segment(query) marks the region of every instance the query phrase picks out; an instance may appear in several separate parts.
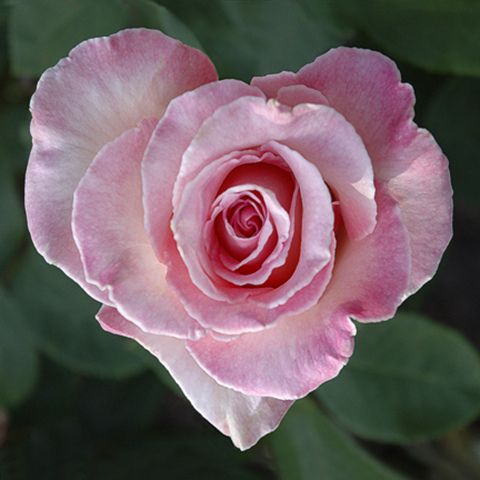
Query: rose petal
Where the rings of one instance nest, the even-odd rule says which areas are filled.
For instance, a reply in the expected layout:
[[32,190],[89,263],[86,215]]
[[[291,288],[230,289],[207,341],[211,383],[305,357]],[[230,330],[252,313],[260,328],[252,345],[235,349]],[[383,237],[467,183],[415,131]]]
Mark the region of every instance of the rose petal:
[[303,85],[293,85],[280,88],[276,95],[276,99],[281,103],[293,107],[302,103],[309,103],[329,105],[327,98],[322,93],[315,89],[310,88]]
[[441,257],[452,236],[452,192],[447,161],[429,133],[417,127],[413,121],[414,94],[410,85],[401,83],[400,73],[393,61],[377,52],[358,49],[339,48],[329,52],[298,72],[299,81],[311,87],[318,88],[328,99],[331,105],[349,120],[360,134],[372,159],[376,177],[387,182],[390,194],[399,201],[403,220],[409,232],[412,260],[411,280],[408,294],[413,293],[432,277],[438,266]]
[[241,152],[234,151],[210,164],[195,177],[185,188],[179,200],[178,205],[174,205],[174,213],[171,224],[171,229],[174,235],[176,245],[175,249],[166,255],[166,262],[173,267],[170,253],[175,256],[178,251],[187,267],[191,280],[206,296],[221,301],[239,301],[244,300],[250,295],[250,289],[234,287],[230,287],[228,283],[217,277],[213,273],[208,256],[208,245],[205,244],[202,232],[207,221],[211,206],[215,200],[216,195],[229,173],[239,166],[252,163],[260,163],[263,159],[263,155],[253,154],[249,151]]
[[300,83],[296,74],[292,72],[287,71],[283,71],[275,74],[264,75],[266,76],[253,77],[251,81],[251,85],[256,87],[263,91],[268,98],[276,98],[278,92],[281,88],[298,85]]
[[315,276],[328,264],[331,259],[330,247],[334,220],[330,194],[317,168],[296,152],[286,146],[272,140],[263,147],[266,151],[272,151],[283,158],[286,163],[291,169],[300,189],[302,206],[301,246],[297,266],[289,278],[281,285],[271,291],[258,295],[255,300],[268,308],[273,308],[284,304],[297,292],[309,284]]
[[[299,181],[303,203],[302,240],[304,247],[299,250],[298,264],[292,276],[282,285],[264,292],[245,288],[239,289],[217,282],[212,276],[213,270],[210,266],[201,232],[215,194],[222,183],[226,172],[233,169],[237,164],[258,161],[264,157],[252,158],[248,155],[237,159],[235,155],[227,155],[209,164],[186,186],[172,221],[172,228],[179,251],[186,265],[193,283],[207,296],[215,300],[231,302],[243,301],[252,295],[257,303],[269,308],[274,308],[285,303],[298,291],[310,283],[314,276],[325,267],[330,260],[330,249],[333,220],[330,194],[317,168],[298,154],[287,147],[271,141],[259,150],[267,152],[272,152],[281,157]],[[260,273],[269,274],[267,268]],[[263,275],[262,280],[268,279]]]
[[[291,232],[290,227],[290,218],[288,214],[282,207],[277,200],[273,192],[263,188],[253,185],[238,185],[225,191],[222,195],[232,192],[238,193],[247,189],[257,191],[261,194],[270,217],[260,233],[258,245],[250,254],[240,261],[232,258],[219,256],[222,261],[214,265],[212,270],[216,274],[235,285],[241,286],[249,284],[254,285],[261,285],[267,280],[274,268],[283,264],[286,258],[286,253],[282,255]],[[267,245],[267,240],[271,237],[272,229],[272,223],[275,228],[277,242],[272,251],[268,251],[268,256],[262,255]],[[236,271],[255,262],[260,256],[263,261],[259,268],[251,273],[245,273]]]
[[379,53],[368,50],[341,47],[330,51],[296,73],[286,72],[253,79],[251,83],[271,97],[278,96],[279,86],[301,84],[317,89],[328,98],[330,105],[344,115],[353,125],[364,141],[373,163],[376,177],[389,184],[389,192],[400,204],[403,219],[409,232],[412,258],[412,269],[409,293],[413,293],[432,277],[452,234],[452,214],[451,187],[446,159],[429,133],[417,128],[413,121],[414,94],[410,85],[401,83],[400,74],[394,62]]
[[407,233],[402,223],[399,207],[378,185],[377,198],[379,213],[376,229],[372,234],[359,241],[353,241],[343,238],[341,250],[337,252],[334,274],[326,291],[317,305],[300,315],[284,317],[271,328],[241,336],[226,342],[207,335],[200,340],[187,342],[189,350],[202,368],[220,384],[250,395],[271,396],[281,399],[295,399],[304,396],[324,382],[336,376],[352,352],[355,329],[348,317],[352,316],[362,321],[377,321],[393,316],[398,305],[403,299],[409,278],[409,249]]
[[412,142],[408,145],[395,145],[389,153],[386,161],[379,173],[388,183],[389,192],[398,201],[402,214],[402,219],[408,231],[411,249],[412,267],[408,294],[412,294],[433,276],[438,267],[441,257],[452,236],[452,216],[453,212],[452,195],[452,189],[448,167],[448,162],[433,138],[426,130],[418,129],[417,134]]
[[410,85],[401,83],[400,73],[394,62],[379,52],[363,49],[338,47],[319,57],[312,63],[303,67],[298,73],[299,83],[319,90],[328,100],[331,106],[345,117],[355,128],[364,142],[372,159],[377,162],[381,162],[385,151],[389,144],[400,136],[410,136],[414,133],[407,123],[413,116],[414,93]]
[[362,141],[353,128],[344,118],[332,109],[323,105],[304,104],[293,109],[281,105],[274,101],[265,102],[262,98],[244,97],[220,108],[203,124],[184,155],[181,168],[176,185],[185,185],[198,175],[202,168],[233,150],[250,148],[275,140],[291,148],[317,167],[324,179],[337,196],[341,206],[345,224],[349,235],[356,239],[362,238],[374,229],[376,210],[374,195],[373,173],[371,163]]
[[73,232],[84,266],[87,280],[108,292],[110,301],[130,320],[143,330],[148,332],[195,338],[202,334],[203,330],[186,312],[165,281],[166,267],[159,263],[144,228],[141,177],[140,167],[144,151],[157,121],[143,121],[138,128],[127,131],[102,149],[91,164],[75,192],[73,210]]
[[[267,215],[263,204],[253,192],[234,192],[224,191],[214,202],[211,215],[205,226],[204,237],[205,244],[210,255],[212,250],[219,249],[235,263],[244,262],[260,245],[264,245],[273,231],[271,223]],[[242,220],[247,210],[248,221],[254,221],[251,219],[256,217],[255,224],[259,223],[257,231],[248,236],[242,236]],[[231,209],[235,209],[234,213],[230,215]]]
[[187,342],[188,349],[201,367],[220,384],[243,393],[252,392],[261,396],[273,396],[280,399],[289,400],[301,398],[323,383],[335,377],[346,363],[353,350],[354,325],[343,311],[325,311],[320,307],[316,307],[298,316],[286,316],[271,328],[258,332],[240,336],[227,342],[208,336],[196,342]]
[[172,200],[174,184],[178,175],[182,156],[202,123],[207,118],[218,108],[242,96],[264,96],[259,90],[240,81],[234,80],[224,80],[206,85],[178,97],[171,102],[153,134],[152,139],[146,153],[142,168],[142,172],[144,191],[144,203],[146,219],[146,227],[159,257],[163,259],[169,235],[172,210]]
[[43,73],[31,102],[32,119],[31,130],[33,145],[26,176],[25,200],[29,229],[35,246],[48,262],[58,266],[79,283],[95,298],[108,303],[107,295],[85,281],[83,270],[71,233],[71,216],[73,193],[89,165],[101,147],[135,125],[144,118],[160,117],[169,101],[185,91],[216,79],[215,68],[204,54],[154,30],[132,29],[107,37],[93,39],[82,43],[71,51],[68,57]]
[[[282,72],[264,77],[254,77],[251,83],[272,98],[276,98],[280,86],[295,85],[303,85],[318,90],[335,110],[341,113],[355,128],[364,142],[371,157],[378,162],[382,161],[385,151],[391,142],[405,136],[411,138],[415,133],[409,122],[413,116],[414,95],[410,85],[401,83],[400,74],[394,62],[380,53],[365,49],[340,47],[332,49],[301,69],[298,73]],[[300,97],[298,103],[302,103]]]
[[[298,313],[315,305],[323,292],[331,277],[333,262],[331,262],[315,276],[311,283],[293,295],[285,304],[269,309],[252,301],[247,301],[232,303],[214,300],[208,297],[192,283],[189,274],[172,238],[171,239],[167,277],[168,283],[175,291],[182,302],[187,312],[204,327],[224,337],[262,330],[280,319],[285,315]],[[334,251],[335,243],[332,241],[332,256]]]
[[115,309],[110,307],[102,307],[97,317],[104,330],[134,339],[153,354],[167,369],[179,385],[185,395],[199,413],[224,434],[230,436],[234,444],[243,451],[253,446],[262,437],[276,428],[292,403],[267,397],[247,396],[219,385],[200,368],[191,357],[186,349],[183,341],[164,336],[148,334],[140,330],[119,315]]

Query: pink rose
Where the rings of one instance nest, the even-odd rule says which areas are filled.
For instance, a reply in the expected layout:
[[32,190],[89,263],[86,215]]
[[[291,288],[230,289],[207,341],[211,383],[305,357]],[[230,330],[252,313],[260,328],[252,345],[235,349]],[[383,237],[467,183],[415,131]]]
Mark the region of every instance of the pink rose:
[[377,52],[351,48],[335,48],[295,73],[287,72],[252,79],[251,86],[236,80],[217,80],[216,71],[206,55],[156,31],[136,29],[84,42],[43,75],[31,103],[33,145],[26,178],[26,206],[30,233],[39,252],[80,284],[93,297],[104,304],[97,317],[105,330],[134,339],[160,359],[196,409],[243,450],[251,446],[261,437],[275,428],[291,404],[338,374],[352,353],[355,327],[350,318],[372,323],[391,318],[401,302],[432,277],[451,236],[451,189],[447,161],[431,135],[412,122],[414,98],[411,86],[401,83],[396,64]]

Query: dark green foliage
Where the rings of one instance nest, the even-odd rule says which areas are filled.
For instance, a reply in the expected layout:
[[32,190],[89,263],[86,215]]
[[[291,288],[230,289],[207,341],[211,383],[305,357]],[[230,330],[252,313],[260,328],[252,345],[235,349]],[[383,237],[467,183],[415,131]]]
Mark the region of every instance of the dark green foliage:
[[379,441],[407,443],[437,436],[462,425],[477,415],[480,410],[480,359],[477,353],[462,337],[452,330],[414,314],[400,314],[393,321],[369,326],[359,326],[355,353],[349,364],[338,377],[319,389],[316,394],[337,417],[342,424],[360,436]]

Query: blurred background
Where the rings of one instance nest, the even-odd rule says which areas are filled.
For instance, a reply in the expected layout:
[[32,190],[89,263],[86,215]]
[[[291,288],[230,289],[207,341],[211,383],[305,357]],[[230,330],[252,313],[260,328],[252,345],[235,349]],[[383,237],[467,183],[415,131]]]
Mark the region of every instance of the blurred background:
[[[47,479],[186,479],[273,480],[480,479],[480,363],[477,351],[480,341],[478,276],[480,261],[480,2],[473,0],[158,0],[0,0],[0,480]],[[397,61],[404,80],[414,85],[417,97],[416,122],[432,131],[450,160],[455,196],[454,236],[435,278],[402,306],[396,321],[359,327],[355,355],[341,374],[292,408],[277,431],[243,454],[193,410],[157,361],[132,342],[104,333],[93,318],[99,306],[57,269],[49,266],[33,250],[26,227],[22,200],[24,174],[30,148],[28,103],[40,74],[82,40],[135,26],[153,27],[205,51],[213,60],[221,78],[232,77],[249,81],[251,76],[298,68],[329,49],[342,44],[379,50]]]

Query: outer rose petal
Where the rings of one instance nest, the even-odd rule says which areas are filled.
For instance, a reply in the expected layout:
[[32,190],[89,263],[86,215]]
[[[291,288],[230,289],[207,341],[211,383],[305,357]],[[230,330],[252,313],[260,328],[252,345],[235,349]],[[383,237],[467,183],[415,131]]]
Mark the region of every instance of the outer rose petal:
[[452,234],[452,193],[447,163],[438,146],[428,132],[417,128],[412,120],[413,116],[414,95],[410,85],[401,83],[400,74],[394,62],[377,52],[367,50],[347,48],[337,48],[318,58],[312,63],[304,67],[296,74],[289,72],[254,78],[251,83],[271,97],[276,97],[281,86],[300,84],[317,89],[326,96],[330,105],[345,116],[354,126],[364,141],[373,163],[376,177],[388,183],[389,192],[400,204],[402,216],[409,233],[412,259],[411,279],[407,294],[413,293],[432,277]]
[[37,249],[49,262],[57,265],[78,282],[95,298],[108,302],[106,293],[87,283],[84,277],[81,262],[72,237],[71,220],[73,193],[89,165],[101,147],[135,125],[144,118],[160,117],[171,99],[184,92],[217,78],[214,67],[204,54],[154,30],[132,29],[111,36],[85,41],[71,51],[69,56],[43,74],[31,102],[32,119],[31,130],[33,145],[26,176],[25,200],[29,229]]
[[170,232],[170,221],[172,213],[172,203],[173,189],[180,167],[182,156],[202,123],[218,108],[242,96],[257,96],[264,97],[262,93],[257,89],[237,80],[221,80],[221,81],[202,86],[194,91],[188,92],[178,97],[171,102],[153,134],[152,139],[146,153],[142,168],[144,192],[144,203],[146,219],[146,226],[159,257],[163,259]]
[[75,192],[73,211],[73,233],[84,265],[87,281],[107,290],[111,301],[122,313],[144,331],[193,338],[198,337],[204,331],[185,311],[178,299],[168,286],[165,279],[166,269],[157,259],[144,228],[143,219],[142,190],[140,169],[144,151],[157,121],[143,121],[138,128],[127,131],[102,149],[91,164]]
[[453,211],[452,190],[448,168],[448,162],[433,138],[426,130],[418,129],[415,138],[408,146],[400,145],[395,145],[387,160],[392,164],[380,171],[379,175],[383,174],[389,179],[388,188],[391,194],[398,201],[401,211],[403,221],[409,233],[412,261],[412,269],[407,294],[412,294],[431,278],[436,271],[442,255],[452,236],[452,215]]
[[270,98],[275,98],[281,88],[297,85],[300,83],[296,74],[292,72],[287,71],[283,71],[275,74],[271,74],[259,77],[253,77],[251,81],[252,85],[258,88],[265,93],[266,96]]
[[293,86],[282,87],[277,94],[277,100],[283,104],[292,107],[302,103],[309,103],[329,105],[328,101],[324,95],[317,90],[301,85],[291,85]]
[[292,402],[265,397],[247,396],[219,385],[201,369],[197,365],[186,349],[183,341],[165,336],[147,334],[136,327],[118,314],[114,308],[104,306],[97,315],[97,319],[105,330],[134,339],[158,358],[160,362],[164,365],[181,388],[186,396],[199,413],[223,433],[231,437],[234,444],[243,451],[253,446],[262,437],[276,428],[290,406]]
[[374,321],[392,317],[403,298],[409,275],[409,248],[407,234],[400,217],[400,212],[394,201],[380,187],[377,191],[377,202],[379,206],[378,222],[374,232],[360,241],[346,241],[337,253],[335,268],[331,282],[318,304],[303,314],[283,318],[271,328],[241,336],[226,343],[209,336],[187,343],[189,350],[202,368],[219,383],[249,395],[270,396],[281,399],[295,399],[304,396],[324,382],[336,376],[352,353],[355,328],[348,317],[352,316],[363,321]]
[[319,90],[327,99],[332,108],[341,113],[355,128],[364,142],[372,159],[381,162],[384,154],[390,143],[404,136],[412,136],[414,132],[413,124],[409,123],[413,115],[414,94],[411,85],[400,83],[400,74],[394,62],[380,53],[364,49],[340,47],[331,50],[320,56],[313,62],[305,66],[297,73],[283,72],[265,77],[254,77],[251,83],[266,92],[277,94],[279,83],[288,73],[289,85],[293,84],[293,75],[295,75],[298,83]]

